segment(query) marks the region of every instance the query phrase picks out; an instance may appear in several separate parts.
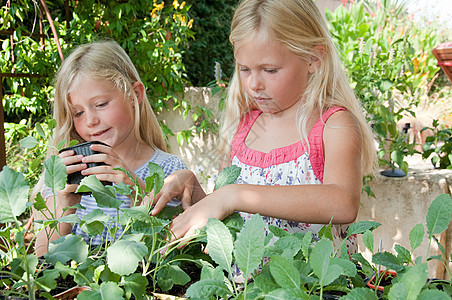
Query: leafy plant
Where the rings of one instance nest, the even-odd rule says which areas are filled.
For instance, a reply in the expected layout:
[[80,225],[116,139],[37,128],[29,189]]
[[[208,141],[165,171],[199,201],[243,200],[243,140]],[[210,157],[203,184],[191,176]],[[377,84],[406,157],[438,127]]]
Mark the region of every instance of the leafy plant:
[[[368,262],[361,254],[352,254],[351,259],[347,254],[344,242],[335,249],[331,236],[331,225],[326,226],[321,232],[319,240],[314,240],[310,233],[304,234],[296,233],[290,234],[276,227],[269,226],[270,234],[265,236],[263,219],[256,214],[242,226],[240,217],[230,218],[223,223],[215,219],[210,219],[204,229],[207,235],[207,248],[210,256],[215,264],[204,264],[201,273],[201,279],[190,286],[186,294],[192,299],[215,299],[219,297],[226,299],[315,299],[331,292],[341,293],[343,299],[377,299],[383,295],[366,287],[363,277],[368,278],[374,274],[378,274],[376,281],[380,283],[383,273],[376,273],[380,266],[397,271],[398,275],[387,288],[385,296],[391,299],[417,299],[417,297],[433,297],[437,299],[449,299],[452,294],[452,286],[450,281],[442,281],[441,291],[431,281],[427,281],[427,263],[420,257],[414,258],[412,251],[419,247],[424,237],[424,227],[420,223],[414,227],[410,234],[411,251],[399,245],[394,246],[398,256],[385,252],[374,252],[372,231],[382,224],[369,221],[362,221],[351,225],[348,230],[348,236],[355,234],[362,234],[365,245],[372,253],[372,262]],[[441,250],[441,255],[431,257],[427,254],[427,260],[436,259],[442,262],[449,273],[448,264],[452,259],[447,255],[435,236],[447,229],[451,219],[452,209],[452,200],[449,195],[444,194],[437,197],[432,203],[427,214],[427,233],[429,244],[433,241],[437,243]],[[242,275],[245,280],[241,287],[234,282],[238,275]],[[275,242],[269,242],[275,237],[279,239]]]
[[433,136],[428,136],[424,145],[423,146],[423,151],[422,156],[425,160],[431,157],[431,161],[432,165],[436,168],[443,169],[452,169],[452,130],[449,128],[443,128],[442,130],[438,120],[433,120],[432,127],[425,127],[420,131],[430,130],[433,132]]
[[[100,207],[113,208],[117,210],[116,218],[112,218],[99,209],[95,210],[80,220],[75,214],[63,217],[54,214],[39,193],[34,202],[28,202],[29,187],[22,174],[6,167],[0,174],[0,222],[5,224],[0,236],[3,245],[1,249],[2,259],[0,273],[9,276],[1,281],[11,289],[1,291],[5,295],[18,295],[34,299],[37,295],[50,297],[49,293],[57,287],[57,279],[72,276],[77,285],[91,287],[79,295],[79,299],[85,299],[103,294],[109,297],[120,297],[142,299],[149,289],[153,291],[168,291],[175,285],[184,285],[193,279],[182,269],[185,267],[205,264],[204,259],[209,258],[202,252],[201,245],[205,235],[200,235],[188,243],[182,250],[177,248],[179,241],[168,242],[166,237],[171,234],[168,227],[172,217],[182,211],[180,207],[174,208],[166,207],[156,218],[150,215],[150,206],[137,206],[120,210],[116,194],[131,195],[132,191],[135,203],[141,198],[157,194],[163,185],[164,175],[162,168],[158,165],[149,162],[150,176],[145,179],[146,187],[143,191],[129,172],[124,171],[135,184],[133,188],[123,184],[112,186],[105,186],[94,176],[84,177],[78,188],[77,192],[91,192]],[[63,236],[49,244],[48,253],[39,259],[32,252],[35,235],[28,245],[24,243],[26,231],[19,218],[23,213],[32,208],[46,216],[48,220],[35,220],[42,225],[36,233],[46,229],[58,232],[58,223],[79,223],[82,229],[91,237],[102,233],[105,227],[109,228],[110,236],[102,244],[92,248],[79,236],[72,234]],[[67,178],[65,166],[59,156],[53,155],[44,162],[45,172],[45,183],[54,192],[65,187]],[[219,177],[218,188],[234,182],[238,174],[234,167],[228,167]],[[39,143],[34,137],[20,141],[26,146],[33,147]],[[120,225],[123,229],[123,233],[118,239],[115,235]],[[14,240],[9,239],[13,234]]]
[[326,10],[326,15],[330,31],[341,55],[343,64],[348,75],[349,81],[366,112],[369,122],[372,126],[379,144],[378,151],[381,166],[393,169],[400,168],[407,174],[408,165],[404,157],[415,153],[414,146],[415,141],[411,144],[406,134],[397,126],[400,120],[405,116],[415,117],[415,111],[421,100],[427,96],[439,69],[435,64],[431,51],[446,36],[434,27],[419,29],[405,10],[406,1],[388,1],[376,3],[369,1],[357,1],[351,4],[348,9],[342,5],[333,12]]

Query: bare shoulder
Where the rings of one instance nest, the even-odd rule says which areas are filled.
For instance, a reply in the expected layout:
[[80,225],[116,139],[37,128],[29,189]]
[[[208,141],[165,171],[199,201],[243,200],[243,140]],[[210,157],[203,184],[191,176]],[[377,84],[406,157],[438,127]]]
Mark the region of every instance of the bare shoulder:
[[325,125],[323,134],[325,147],[333,146],[336,150],[340,144],[348,145],[353,144],[357,145],[361,144],[362,140],[361,131],[359,123],[356,119],[353,114],[347,111],[338,111],[330,116]]
[[326,125],[325,130],[330,127],[350,127],[350,126],[354,127],[359,128],[359,124],[355,117],[354,118],[353,114],[348,111],[344,111],[342,110],[336,112],[329,117],[326,123]]

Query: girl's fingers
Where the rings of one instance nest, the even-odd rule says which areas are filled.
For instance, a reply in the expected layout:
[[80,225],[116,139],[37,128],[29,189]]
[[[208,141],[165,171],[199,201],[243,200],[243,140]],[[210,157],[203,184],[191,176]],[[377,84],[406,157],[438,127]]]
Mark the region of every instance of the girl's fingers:
[[87,165],[85,164],[76,164],[72,165],[67,165],[66,170],[67,174],[71,174],[77,172],[85,170],[87,167]]
[[183,192],[183,194],[180,200],[181,200],[181,204],[183,209],[185,210],[189,208],[192,204],[192,186],[189,187],[191,188],[187,187],[185,188]]

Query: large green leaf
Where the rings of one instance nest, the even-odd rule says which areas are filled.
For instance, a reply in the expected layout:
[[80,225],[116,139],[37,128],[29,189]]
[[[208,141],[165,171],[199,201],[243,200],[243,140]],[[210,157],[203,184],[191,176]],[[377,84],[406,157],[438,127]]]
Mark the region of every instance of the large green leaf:
[[253,271],[257,269],[262,260],[264,251],[264,244],[265,234],[264,223],[261,216],[255,213],[244,225],[235,242],[234,255],[236,264],[244,274],[246,279]]
[[441,194],[433,201],[428,209],[426,218],[427,224],[427,228],[430,236],[435,234],[439,234],[447,229],[451,221],[452,207],[452,200],[449,194]]
[[122,202],[116,198],[116,194],[114,188],[111,186],[105,186],[93,175],[83,178],[76,192],[89,192],[91,191],[99,207],[104,208],[119,208]]
[[328,240],[320,240],[314,247],[310,256],[310,260],[309,262],[315,274],[319,280],[321,285],[324,286],[330,283],[338,277],[342,273],[342,268],[338,265],[332,264],[330,265],[331,256],[333,252],[334,248],[333,242]]
[[130,240],[120,240],[111,245],[107,250],[107,263],[109,268],[114,272],[120,275],[125,276],[129,275],[137,270],[138,264],[148,252],[148,248],[146,246],[143,242],[138,242]]
[[226,226],[219,220],[214,218],[210,218],[206,225],[207,241],[208,253],[213,260],[221,267],[228,272],[231,269],[233,245],[232,236],[230,232]]
[[17,217],[19,216],[26,210],[28,197],[29,187],[26,182],[24,176],[20,173],[13,170],[5,166],[0,173],[0,223],[4,223],[15,222]]
[[54,265],[58,262],[60,262],[63,264],[70,260],[74,260],[78,262],[82,262],[87,258],[88,254],[88,245],[81,236],[71,235],[65,235],[49,244],[48,252],[49,253],[45,254],[46,261]]
[[215,190],[216,190],[224,186],[229,184],[233,184],[236,181],[240,174],[241,170],[241,168],[237,166],[233,165],[231,166],[225,167],[220,173],[215,183]]
[[274,255],[270,259],[270,271],[272,275],[276,282],[283,288],[293,288],[300,289],[300,275],[297,269],[293,265],[291,261],[281,256]]
[[63,190],[65,187],[67,179],[66,166],[63,161],[60,157],[56,155],[51,155],[48,159],[44,161],[45,175],[45,185],[52,189],[52,191],[56,191]]

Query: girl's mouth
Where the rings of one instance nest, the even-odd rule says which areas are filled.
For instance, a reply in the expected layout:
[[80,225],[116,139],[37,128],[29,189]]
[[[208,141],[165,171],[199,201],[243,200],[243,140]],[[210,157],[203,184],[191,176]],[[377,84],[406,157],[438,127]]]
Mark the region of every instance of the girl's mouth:
[[91,135],[94,137],[98,137],[102,135],[108,131],[110,129],[106,129],[106,130],[99,131]]

